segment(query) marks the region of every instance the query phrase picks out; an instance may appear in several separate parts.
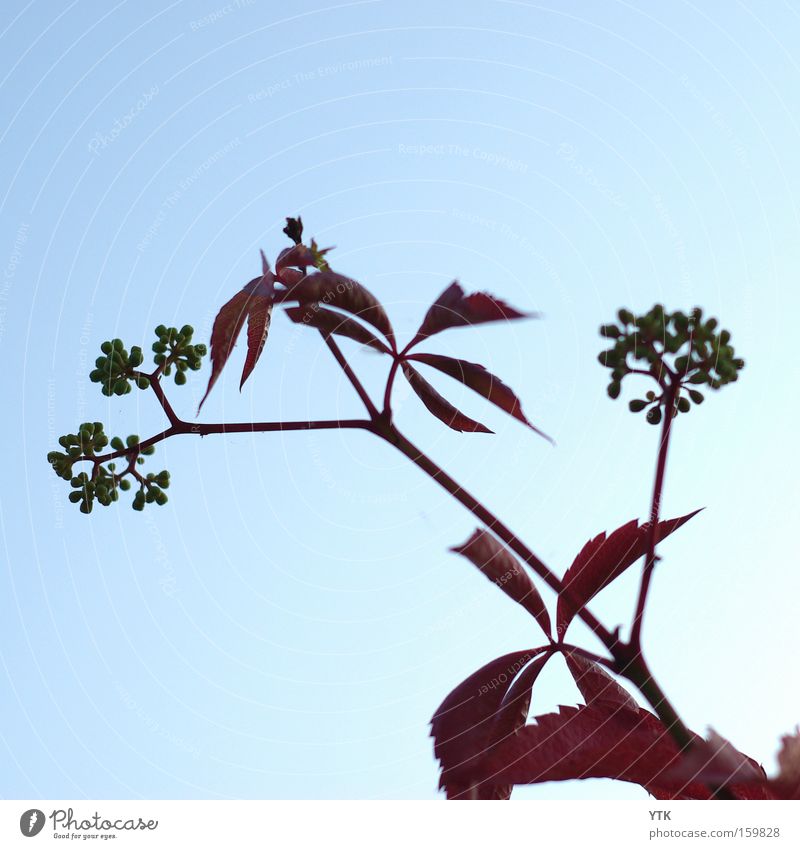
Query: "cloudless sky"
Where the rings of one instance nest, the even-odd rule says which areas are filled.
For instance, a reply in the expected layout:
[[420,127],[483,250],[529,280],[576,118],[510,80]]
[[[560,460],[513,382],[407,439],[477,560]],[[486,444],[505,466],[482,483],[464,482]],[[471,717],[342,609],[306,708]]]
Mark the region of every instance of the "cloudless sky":
[[[663,508],[667,516],[708,508],[664,544],[644,629],[647,659],[688,724],[701,733],[710,725],[772,771],[779,738],[800,720],[797,680],[797,353],[800,156],[800,16],[791,3],[773,2],[417,2],[273,3],[262,1],[67,3],[6,1],[0,24],[0,350],[2,377],[0,528],[0,796],[23,798],[437,798],[437,772],[426,723],[452,686],[493,657],[537,643],[533,621],[448,547],[463,542],[476,526],[471,516],[389,447],[363,432],[182,437],[161,444],[146,468],[172,471],[169,505],[135,514],[128,499],[83,517],[45,461],[46,452],[84,420],[102,420],[110,434],[155,434],[164,424],[151,392],[107,400],[87,378],[102,341],[116,336],[149,349],[156,324],[193,324],[206,341],[216,309],[260,269],[259,247],[273,257],[285,244],[283,218],[301,212],[309,235],[337,247],[330,260],[382,298],[402,338],[413,332],[429,303],[454,278],[545,316],[541,321],[446,332],[426,348],[486,364],[519,392],[530,419],[558,441],[555,448],[442,377],[435,385],[497,434],[456,434],[431,418],[403,385],[395,396],[399,426],[499,514],[561,575],[588,537],[647,513],[658,432],[606,397],[597,328],[621,307],[703,308],[720,318],[747,364],[740,381],[677,421]],[[361,416],[360,404],[317,337],[277,313],[263,359],[240,395],[241,345],[202,412],[203,422]],[[522,788],[518,798],[644,797],[637,787],[595,781]],[[534,691],[535,712],[577,702],[580,697],[557,658]],[[609,626],[630,621],[638,567],[592,604]],[[192,418],[208,377],[207,368],[169,394],[181,416]],[[378,393],[387,363],[346,343],[348,355],[370,389]]]

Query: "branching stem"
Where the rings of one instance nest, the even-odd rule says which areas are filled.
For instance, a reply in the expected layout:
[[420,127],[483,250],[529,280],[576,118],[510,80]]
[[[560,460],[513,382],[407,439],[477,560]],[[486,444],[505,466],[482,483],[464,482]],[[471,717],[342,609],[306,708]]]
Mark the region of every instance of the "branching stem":
[[390,443],[461,504],[515,553],[556,593],[572,601],[578,616],[605,646],[611,658],[601,656],[562,641],[551,645],[551,651],[571,651],[608,668],[636,685],[682,750],[691,747],[694,739],[652,676],[642,654],[640,644],[641,623],[656,557],[655,553],[656,535],[673,412],[680,387],[680,381],[673,375],[665,391],[664,416],[650,516],[645,562],[630,643],[623,643],[618,636],[618,629],[611,633],[585,606],[570,598],[570,589],[494,514],[400,432],[391,421],[391,388],[405,350],[395,357],[385,391],[383,412],[379,411],[335,341],[323,332],[324,341],[367,409],[369,419],[341,419],[312,421],[220,423],[191,423],[180,419],[167,399],[160,381],[164,364],[150,374],[134,373],[150,379],[150,386],[170,423],[170,427],[134,446],[102,455],[81,457],[97,464],[136,453],[170,437],[183,434],[206,435],[221,433],[244,433],[346,429],[366,429]]

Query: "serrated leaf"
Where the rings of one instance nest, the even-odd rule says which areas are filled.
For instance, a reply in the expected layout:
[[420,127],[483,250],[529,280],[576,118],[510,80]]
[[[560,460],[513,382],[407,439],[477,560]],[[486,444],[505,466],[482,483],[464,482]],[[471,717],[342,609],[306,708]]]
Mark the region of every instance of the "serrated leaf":
[[363,345],[369,346],[383,353],[390,354],[390,348],[368,329],[354,319],[323,307],[315,303],[306,305],[286,308],[286,313],[293,322],[300,324],[305,324],[323,331],[326,335],[335,334],[346,336]]
[[543,647],[509,653],[488,663],[467,678],[452,691],[437,709],[431,721],[435,755],[439,759],[442,771],[439,787],[446,790],[448,798],[503,798],[502,788],[478,787],[467,778],[485,753],[500,739],[495,723],[503,698],[520,670],[532,659],[543,652]]
[[217,380],[231,353],[246,318],[250,294],[243,290],[235,295],[221,308],[216,317],[212,328],[210,357],[212,369],[206,391],[198,407],[199,412]]
[[[570,591],[559,596],[557,611],[557,632],[562,638],[575,614],[597,594],[636,561],[646,553],[648,524],[639,525],[637,520],[631,520],[607,537],[605,531],[587,542],[565,574],[562,583]],[[697,510],[678,518],[659,522],[656,538],[658,543],[701,511]]]
[[546,635],[551,638],[551,625],[550,618],[541,596],[527,573],[514,555],[493,536],[483,529],[477,529],[463,545],[451,548],[451,551],[462,555],[472,562],[485,576],[530,613],[536,620]]
[[268,282],[263,277],[250,292],[250,299],[248,303],[248,329],[247,333],[248,351],[240,382],[240,390],[256,365],[265,345],[270,326],[274,297],[274,278]]
[[495,719],[496,727],[494,737],[499,741],[523,727],[527,722],[533,687],[540,673],[552,655],[547,652],[530,661],[519,673],[503,697],[501,704]]
[[[670,770],[681,758],[678,748],[664,725],[648,711],[635,711],[605,703],[591,706],[559,707],[558,713],[536,717],[535,724],[526,726],[496,745],[472,777],[473,784],[480,779],[496,783],[533,784],[545,781],[563,781],[588,778],[611,778],[638,784],[658,799],[707,799],[712,796],[705,784],[670,777]],[[696,743],[701,739],[693,734]]]
[[524,414],[518,396],[502,380],[485,369],[482,365],[459,359],[440,355],[420,353],[412,355],[408,359],[431,366],[457,380],[482,396],[552,443],[552,439],[530,423]]
[[795,733],[786,735],[781,738],[781,747],[777,756],[779,770],[778,775],[769,782],[769,789],[772,796],[779,799],[796,800],[800,799],[800,730],[796,728]]
[[212,364],[212,372],[204,395],[198,408],[199,412],[229,358],[246,318],[248,319],[248,351],[240,383],[240,389],[252,371],[262,352],[268,334],[274,297],[274,278],[265,255],[261,250],[262,275],[250,281],[219,310],[212,327],[210,359]]
[[[699,783],[719,787],[746,784],[763,786],[766,782],[766,774],[756,762],[735,748],[729,741],[710,729],[707,739],[699,741],[686,753],[665,774],[670,781],[682,781],[686,783]],[[759,798],[752,794],[749,798]]]
[[591,706],[560,707],[558,712],[537,717],[534,724],[528,725],[494,746],[473,772],[464,776],[464,781],[521,784],[588,778],[611,778],[639,784],[650,792],[657,791],[660,798],[710,798],[704,785],[667,778],[668,770],[681,760],[679,750],[663,724],[646,710],[635,711],[608,703],[599,703]]
[[476,432],[493,433],[486,426],[468,417],[451,404],[405,360],[401,365],[404,374],[414,391],[431,413],[454,430],[461,432]]
[[487,293],[475,293],[467,295],[456,280],[446,288],[429,309],[409,348],[426,338],[451,327],[466,326],[489,322],[538,317],[537,313],[523,313],[511,307],[504,302]]
[[317,302],[327,305],[331,305],[355,315],[375,327],[389,339],[393,339],[393,331],[388,317],[383,307],[374,295],[361,284],[350,278],[332,271],[328,270],[314,272],[303,277],[287,290],[284,299],[297,300],[301,303]]
[[638,711],[639,706],[631,694],[619,684],[597,663],[573,652],[565,652],[564,657],[570,672],[587,705],[602,704],[607,704],[628,709],[634,711]]

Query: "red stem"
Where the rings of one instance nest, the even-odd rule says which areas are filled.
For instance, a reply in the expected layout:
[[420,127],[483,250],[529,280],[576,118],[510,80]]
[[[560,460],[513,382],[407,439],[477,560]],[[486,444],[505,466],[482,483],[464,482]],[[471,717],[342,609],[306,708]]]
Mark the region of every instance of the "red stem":
[[656,547],[660,508],[668,451],[676,400],[680,387],[679,381],[673,377],[665,393],[664,414],[649,520],[645,559],[635,614],[631,631],[630,646],[637,652],[641,652],[641,632],[643,617],[656,560]]
[[383,415],[387,421],[391,421],[391,397],[393,385],[397,374],[398,368],[400,367],[402,354],[398,356],[395,356],[392,363],[388,374],[384,397]]
[[379,418],[379,412],[361,383],[359,379],[355,374],[337,344],[330,335],[326,335],[324,331],[320,330],[321,335],[339,365],[351,383],[364,404],[373,422]]
[[[556,592],[569,598],[570,592],[547,566],[498,518],[470,493],[461,486],[430,458],[415,446],[392,424],[383,423],[375,432],[398,449],[452,496],[462,504],[520,557]],[[578,615],[611,652],[615,646],[618,639],[602,625],[586,607],[582,607]],[[577,600],[571,599],[576,607],[580,607]]]
[[[379,412],[334,340],[320,333],[333,355],[368,410],[371,419],[282,422],[193,424],[181,420],[173,410],[160,384],[164,363],[149,376],[151,388],[170,422],[170,427],[135,446],[103,455],[80,458],[98,463],[129,455],[177,434],[248,433],[303,430],[361,428],[375,433],[393,445],[472,513],[523,560],[556,592],[579,606],[570,596],[570,591],[530,549],[488,509],[400,433],[390,420],[391,383],[387,383],[383,416]],[[685,749],[692,745],[692,737],[651,675],[639,648],[641,620],[655,558],[655,537],[672,415],[679,384],[676,379],[668,388],[665,407],[666,418],[664,423],[651,511],[651,524],[648,538],[647,555],[631,644],[621,643],[616,632],[610,633],[585,606],[580,608],[578,615],[613,655],[611,660],[567,644],[551,645],[551,649],[576,651],[586,658],[602,664],[625,677],[637,686],[680,746]],[[396,374],[400,358],[412,345],[408,345],[393,362],[392,377]]]

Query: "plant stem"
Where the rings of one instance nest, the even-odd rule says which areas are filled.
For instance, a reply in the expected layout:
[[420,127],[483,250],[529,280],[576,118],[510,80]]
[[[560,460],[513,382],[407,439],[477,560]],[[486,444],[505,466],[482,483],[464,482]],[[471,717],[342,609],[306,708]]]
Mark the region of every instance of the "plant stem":
[[680,387],[679,381],[673,377],[665,393],[664,414],[649,519],[645,559],[635,613],[631,632],[630,645],[637,651],[641,651],[641,631],[643,617],[656,560],[656,547],[660,508],[668,451],[676,400]]
[[396,355],[391,365],[387,380],[384,396],[383,416],[389,421],[391,421],[391,397],[393,385],[399,368],[401,364],[401,357]]
[[[373,430],[406,456],[472,513],[519,556],[557,593],[569,598],[569,590],[521,540],[490,511],[412,443],[392,424],[384,424]],[[577,614],[602,642],[613,656],[613,662],[581,649],[583,656],[607,666],[633,683],[640,691],[681,749],[689,748],[695,740],[653,677],[640,652],[629,654],[631,646],[623,646],[614,634],[608,631],[585,606]],[[573,646],[563,646],[572,651]]]
[[[577,615],[607,648],[613,659],[605,658],[572,645],[562,643],[550,645],[550,650],[573,651],[594,662],[599,663],[626,678],[638,688],[682,750],[693,746],[694,739],[653,677],[642,655],[639,641],[642,616],[655,560],[656,535],[673,411],[680,384],[675,378],[665,392],[665,411],[651,507],[646,557],[636,614],[630,643],[626,644],[599,622],[589,609],[570,597],[570,589],[503,523],[489,510],[403,435],[391,422],[390,398],[392,382],[400,363],[400,356],[394,359],[384,398],[384,411],[380,413],[334,340],[321,331],[324,341],[367,409],[371,419],[328,420],[285,422],[191,424],[180,419],[172,408],[160,384],[161,368],[149,375],[151,387],[170,422],[170,427],[134,447],[137,452],[172,436],[182,434],[243,433],[354,428],[369,430],[394,446],[466,508],[522,559],[555,592],[571,601],[579,611]],[[80,458],[100,463],[130,454],[131,449],[127,448],[101,456]]]
[[616,671],[634,684],[653,709],[681,750],[688,750],[695,743],[695,738],[685,725],[672,705],[656,681],[639,650],[636,656],[627,663],[618,663]]
[[335,341],[330,335],[326,335],[322,330],[320,333],[331,352],[364,404],[372,420],[376,421],[380,414],[358,378],[355,374]]
[[[431,459],[414,445],[391,423],[375,428],[375,432],[395,447],[471,512],[499,538],[531,567],[555,592],[568,597],[569,591],[555,575],[516,535],[479,501],[461,486]],[[617,641],[616,637],[603,626],[586,607],[582,607],[578,615],[612,653]],[[573,600],[576,607],[580,606]]]
[[138,452],[173,436],[186,434],[204,436],[214,434],[324,430],[333,429],[358,429],[373,430],[372,421],[365,419],[272,422],[212,423],[190,423],[179,419],[168,428],[130,448],[126,448],[105,454],[80,457],[75,462],[90,460],[97,463],[102,463],[127,456],[134,450]]

